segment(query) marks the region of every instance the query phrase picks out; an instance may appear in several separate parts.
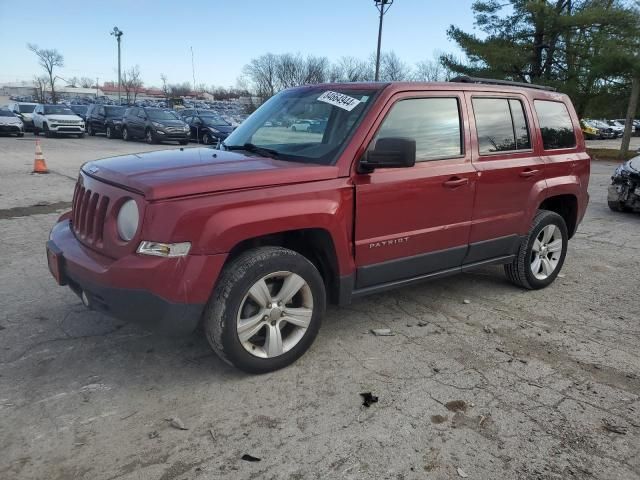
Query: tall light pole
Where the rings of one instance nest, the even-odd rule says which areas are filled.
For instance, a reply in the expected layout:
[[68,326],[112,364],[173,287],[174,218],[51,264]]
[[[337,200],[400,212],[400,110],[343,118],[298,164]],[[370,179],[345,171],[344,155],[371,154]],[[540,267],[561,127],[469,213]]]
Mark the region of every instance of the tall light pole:
[[116,38],[118,47],[118,104],[121,104],[121,47],[120,49],[121,41],[121,37],[124,33],[116,27],[114,27],[112,32],[109,33]]
[[381,40],[383,20],[384,15],[388,10],[393,3],[393,0],[374,0],[375,5],[379,12],[379,26],[377,48],[376,58],[375,75],[375,81],[379,81],[380,60],[381,46]]

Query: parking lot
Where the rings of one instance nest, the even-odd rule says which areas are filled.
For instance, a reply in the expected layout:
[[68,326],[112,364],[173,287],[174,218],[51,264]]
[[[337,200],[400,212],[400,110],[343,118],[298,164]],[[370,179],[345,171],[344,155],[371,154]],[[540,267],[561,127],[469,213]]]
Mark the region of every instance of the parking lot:
[[[612,213],[606,206],[606,188],[615,163],[593,162],[590,190],[591,202],[584,221],[572,242],[561,277],[546,290],[523,291],[506,282],[499,266],[361,299],[346,308],[330,308],[318,337],[308,353],[289,368],[262,376],[245,375],[216,359],[202,335],[166,339],[85,309],[69,289],[56,286],[48,271],[43,246],[59,213],[68,210],[78,169],[82,162],[106,156],[179,146],[110,141],[100,136],[81,139],[43,138],[42,147],[51,175],[31,175],[35,139],[29,134],[21,139],[0,137],[0,375],[0,479],[178,479],[249,478],[522,479],[627,479],[640,478],[640,305],[639,216]],[[361,392],[373,392],[380,400],[368,408],[362,406]],[[389,327],[394,336],[372,336],[369,329]],[[178,417],[188,430],[174,429],[166,419]],[[243,454],[262,459],[258,462],[243,461]]]

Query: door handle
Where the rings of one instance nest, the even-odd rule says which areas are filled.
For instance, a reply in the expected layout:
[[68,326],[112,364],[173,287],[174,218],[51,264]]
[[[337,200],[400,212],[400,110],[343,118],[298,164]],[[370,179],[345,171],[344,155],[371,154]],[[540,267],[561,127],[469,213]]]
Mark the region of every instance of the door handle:
[[519,176],[527,178],[527,177],[531,177],[537,175],[539,172],[539,170],[535,169],[527,169],[519,173]]
[[469,183],[469,179],[467,178],[465,178],[453,177],[443,183],[444,186],[450,188],[455,188]]

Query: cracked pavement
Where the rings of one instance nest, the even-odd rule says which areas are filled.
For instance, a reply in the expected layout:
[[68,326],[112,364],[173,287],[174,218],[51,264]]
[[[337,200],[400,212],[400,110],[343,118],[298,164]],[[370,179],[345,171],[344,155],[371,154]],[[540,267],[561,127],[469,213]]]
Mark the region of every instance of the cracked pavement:
[[[459,468],[472,479],[640,479],[640,300],[639,216],[611,213],[606,206],[606,188],[614,163],[594,162],[590,189],[591,202],[585,219],[571,243],[561,278],[544,291],[527,292],[507,284],[498,266],[361,299],[346,308],[330,307],[314,346],[294,366],[263,376],[245,375],[216,359],[201,334],[171,340],[85,309],[70,290],[56,286],[47,269],[43,246],[50,228],[71,197],[79,164],[105,155],[147,150],[145,144],[99,138],[42,140],[49,168],[61,174],[30,176],[34,142],[24,139],[0,138],[0,328],[0,478],[13,479],[316,479],[460,479]],[[365,409],[359,393],[370,391],[380,400]],[[178,416],[189,430],[173,429],[165,419]],[[395,336],[372,336],[371,328],[390,328]],[[262,459],[258,463],[240,460],[244,453]]]

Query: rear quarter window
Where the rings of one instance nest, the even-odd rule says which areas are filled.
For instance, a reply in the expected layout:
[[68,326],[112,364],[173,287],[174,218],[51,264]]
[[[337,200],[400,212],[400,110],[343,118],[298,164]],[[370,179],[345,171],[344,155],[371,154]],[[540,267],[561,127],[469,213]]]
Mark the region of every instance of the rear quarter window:
[[569,112],[565,104],[561,102],[539,100],[535,100],[534,104],[539,122],[544,149],[548,150],[572,148],[576,147],[576,140],[573,126]]

